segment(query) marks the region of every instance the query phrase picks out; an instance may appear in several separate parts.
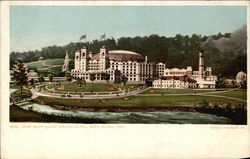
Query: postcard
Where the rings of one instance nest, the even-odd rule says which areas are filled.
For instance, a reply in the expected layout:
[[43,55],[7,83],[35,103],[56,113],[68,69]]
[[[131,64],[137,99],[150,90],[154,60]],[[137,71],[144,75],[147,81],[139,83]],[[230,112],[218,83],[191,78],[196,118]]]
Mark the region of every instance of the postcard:
[[10,2],[1,2],[1,125],[2,150],[0,155],[4,158],[122,158],[229,158],[240,158],[249,157],[249,134],[248,75],[249,29],[249,5],[247,1],[216,2],[210,1],[192,2],[122,1],[118,2],[106,1],[87,1],[83,2],[57,1],[16,1]]

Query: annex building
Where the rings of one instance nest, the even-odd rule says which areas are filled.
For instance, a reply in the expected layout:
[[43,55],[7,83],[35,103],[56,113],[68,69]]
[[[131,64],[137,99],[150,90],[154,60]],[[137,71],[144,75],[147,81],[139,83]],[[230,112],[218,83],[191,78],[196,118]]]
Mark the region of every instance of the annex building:
[[202,49],[199,54],[199,70],[195,71],[189,66],[185,69],[174,68],[170,69],[168,68],[164,69],[164,75],[160,77],[154,78],[152,83],[153,87],[158,88],[185,88],[215,88],[215,85],[217,80],[217,76],[212,75],[212,71],[211,67],[206,67],[206,70],[205,67],[204,56],[204,52]]

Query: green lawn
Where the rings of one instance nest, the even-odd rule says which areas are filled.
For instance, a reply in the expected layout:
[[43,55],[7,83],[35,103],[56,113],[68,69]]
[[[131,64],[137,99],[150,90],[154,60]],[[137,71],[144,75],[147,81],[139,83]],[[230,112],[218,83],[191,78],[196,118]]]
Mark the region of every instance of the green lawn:
[[47,59],[45,62],[46,65],[53,65],[51,66],[56,65],[63,65],[64,61],[64,58],[59,58],[55,59]]
[[62,86],[60,86],[56,87],[55,91],[68,92],[76,92],[74,91],[81,92],[92,92],[90,91],[97,92],[108,92],[109,90],[109,88],[115,88],[111,85],[107,84],[89,84],[89,83],[85,85],[83,84],[82,83],[82,87],[78,88],[78,85],[75,81],[74,83],[66,84],[62,85],[64,86],[63,88],[65,89],[61,90],[56,88],[62,88]]
[[125,89],[126,90],[135,88],[143,86],[143,84],[126,84],[125,87],[123,83],[119,84],[112,84],[115,86],[122,89],[123,91]]
[[11,96],[17,96],[22,97],[20,96],[27,97],[31,97],[32,95],[31,91],[28,89],[24,89],[23,88],[22,93],[21,95],[21,91],[19,88],[18,90],[11,94]]
[[27,67],[36,67],[38,69],[44,68],[48,67],[43,65],[43,61],[36,61],[34,62],[26,63]]
[[197,90],[187,89],[158,89],[153,88],[149,89],[141,93],[142,94],[163,94],[161,93],[166,94],[177,94],[192,93],[200,93],[209,92],[216,91],[214,90],[204,90],[200,89],[200,90],[195,89]]
[[131,99],[129,100],[123,100],[123,98],[121,98],[105,99],[108,101],[104,102],[100,102],[102,101],[98,99],[83,99],[79,101],[80,100],[72,99],[49,99],[46,97],[38,97],[37,100],[39,100],[43,101],[48,104],[64,105],[69,106],[91,107],[113,107],[111,106],[118,107],[148,107],[153,106],[157,107],[178,106],[193,107],[195,103],[196,104],[204,100],[210,101],[208,102],[212,103],[216,103],[221,104],[231,103],[232,105],[241,104],[246,104],[245,102],[241,102],[239,101],[220,98],[214,97],[191,96],[157,96],[145,97],[137,96],[128,97]]
[[226,96],[230,97],[239,98],[245,100],[247,99],[247,91],[245,90],[237,90],[228,92],[215,93],[222,96]]
[[18,86],[15,84],[10,84],[10,89],[20,89],[20,86]]

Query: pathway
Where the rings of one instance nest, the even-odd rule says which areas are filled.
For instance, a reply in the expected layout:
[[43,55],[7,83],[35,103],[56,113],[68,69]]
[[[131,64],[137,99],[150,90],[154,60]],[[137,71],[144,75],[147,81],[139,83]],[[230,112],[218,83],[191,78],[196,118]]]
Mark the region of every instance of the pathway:
[[148,87],[141,89],[132,91],[127,93],[124,92],[117,95],[118,94],[114,94],[108,95],[110,94],[100,95],[101,94],[93,95],[85,95],[82,97],[79,96],[81,95],[77,95],[69,94],[71,95],[70,97],[64,96],[66,97],[62,96],[64,94],[57,94],[46,92],[47,93],[43,92],[40,92],[38,91],[34,88],[31,89],[31,93],[33,94],[31,98],[34,99],[40,96],[49,97],[57,98],[70,99],[103,99],[116,98],[120,98],[129,96],[133,96],[138,94],[149,89]]
[[120,95],[114,94],[108,94],[102,95],[98,94],[94,95],[85,95],[81,97],[80,95],[73,95],[72,93],[70,97],[65,96],[61,96],[60,94],[47,93],[41,92],[38,91],[34,88],[31,89],[32,94],[33,94],[31,98],[34,99],[40,96],[51,97],[55,98],[72,99],[102,99],[117,98],[121,98],[129,96],[145,96],[143,97],[152,96],[190,96],[195,96],[214,97],[223,98],[235,100],[245,102],[247,102],[248,101],[243,99],[232,97],[218,95],[218,93],[222,93],[227,92],[238,90],[239,88],[230,89],[223,91],[217,91],[198,93],[189,93],[171,94],[139,94],[149,89],[151,89],[151,87],[147,87],[142,89],[132,91],[130,92],[125,92],[118,94]]
[[219,95],[213,95],[215,94],[234,91],[239,89],[241,88],[233,88],[235,89],[231,89],[223,91],[215,91],[211,92],[197,93],[190,93],[174,94],[138,94],[135,96],[146,96],[144,97],[149,96],[190,96],[188,95],[197,96],[204,96],[213,97],[224,98],[229,99],[236,100],[244,102],[247,102],[247,100],[245,100],[238,98],[225,96]]

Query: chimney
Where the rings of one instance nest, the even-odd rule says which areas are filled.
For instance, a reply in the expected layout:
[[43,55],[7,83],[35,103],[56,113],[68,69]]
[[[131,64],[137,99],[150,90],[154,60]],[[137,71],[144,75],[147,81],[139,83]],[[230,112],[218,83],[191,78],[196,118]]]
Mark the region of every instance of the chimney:
[[147,64],[148,59],[147,61],[147,56],[145,56],[145,61]]
[[204,77],[204,63],[205,65],[204,60],[204,50],[201,50],[199,53],[199,75],[200,79],[203,79]]

